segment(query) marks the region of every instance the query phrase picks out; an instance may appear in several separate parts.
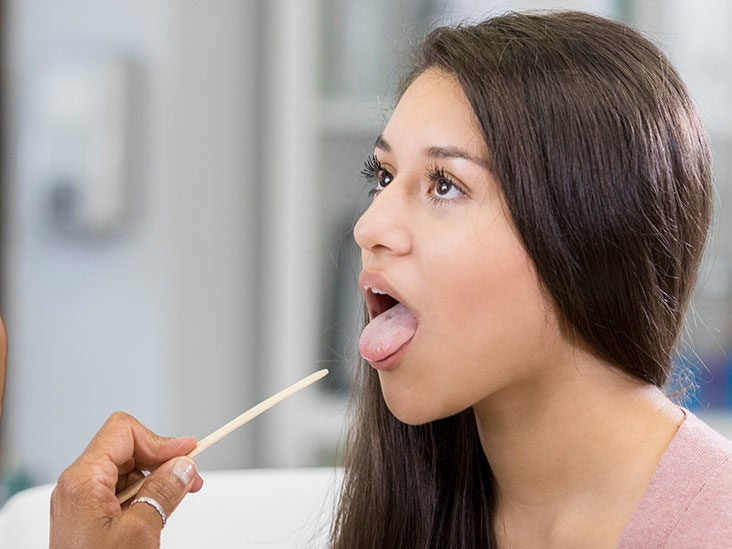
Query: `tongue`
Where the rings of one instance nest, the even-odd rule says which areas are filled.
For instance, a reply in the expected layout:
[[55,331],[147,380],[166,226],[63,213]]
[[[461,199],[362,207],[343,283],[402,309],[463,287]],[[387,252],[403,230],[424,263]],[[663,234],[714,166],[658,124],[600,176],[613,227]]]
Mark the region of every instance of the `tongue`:
[[397,351],[413,337],[417,327],[417,321],[413,314],[402,304],[398,304],[375,318],[366,326],[361,335],[359,343],[359,352],[366,360],[374,362],[383,360]]

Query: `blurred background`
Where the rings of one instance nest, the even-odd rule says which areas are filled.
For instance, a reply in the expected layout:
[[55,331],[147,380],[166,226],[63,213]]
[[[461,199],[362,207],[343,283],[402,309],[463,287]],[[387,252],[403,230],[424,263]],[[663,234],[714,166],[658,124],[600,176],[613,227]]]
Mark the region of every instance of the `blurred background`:
[[716,222],[680,363],[690,366],[699,389],[684,402],[728,436],[732,437],[732,372],[727,353],[732,344],[732,227],[727,204],[732,152],[732,3],[722,0],[453,1],[428,0],[1,0],[2,70],[1,286],[0,305],[9,333],[8,389],[0,432],[0,501],[21,487],[53,480],[81,451],[109,414],[125,409],[159,433],[201,437],[265,397],[317,369],[330,367],[331,376],[262,416],[200,457],[202,469],[331,464],[342,433],[360,313],[355,277],[358,270],[350,229],[367,196],[358,173],[389,113],[405,53],[432,26],[523,8],[578,8],[614,17],[639,27],[671,57],[687,81],[703,113],[713,142],[718,197]]

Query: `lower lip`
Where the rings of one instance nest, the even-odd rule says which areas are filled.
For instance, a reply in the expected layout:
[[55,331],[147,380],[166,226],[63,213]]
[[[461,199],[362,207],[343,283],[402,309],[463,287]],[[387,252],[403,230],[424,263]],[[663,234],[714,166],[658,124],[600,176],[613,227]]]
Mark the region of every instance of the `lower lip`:
[[407,348],[415,336],[413,336],[396,351],[384,359],[379,361],[368,361],[373,368],[380,371],[386,371],[395,369],[399,364],[406,352]]

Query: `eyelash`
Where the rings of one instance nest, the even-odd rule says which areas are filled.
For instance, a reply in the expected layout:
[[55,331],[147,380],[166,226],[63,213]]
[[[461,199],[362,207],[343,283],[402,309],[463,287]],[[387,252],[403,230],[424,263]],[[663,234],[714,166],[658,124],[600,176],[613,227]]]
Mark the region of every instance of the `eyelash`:
[[[367,182],[372,183],[376,182],[379,172],[383,170],[383,167],[378,159],[375,155],[370,155],[364,162],[363,166],[360,172]],[[373,196],[376,191],[373,187],[369,191],[369,196]]]
[[[376,155],[372,155],[365,160],[361,173],[367,181],[377,184],[369,190],[368,195],[373,196],[380,190],[376,187],[382,185],[379,177],[382,171],[388,173],[383,166]],[[443,182],[456,189],[464,195],[468,195],[463,187],[459,185],[449,176],[445,173],[444,169],[435,164],[429,168],[425,175],[431,181],[433,185]],[[438,204],[456,200],[454,199],[446,199],[429,193],[427,198],[431,201]]]

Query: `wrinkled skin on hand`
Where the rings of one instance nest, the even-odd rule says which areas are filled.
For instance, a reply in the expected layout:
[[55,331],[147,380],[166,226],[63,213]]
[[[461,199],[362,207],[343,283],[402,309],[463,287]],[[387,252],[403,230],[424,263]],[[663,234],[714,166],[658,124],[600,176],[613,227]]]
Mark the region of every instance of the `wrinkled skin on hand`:
[[111,416],[94,437],[82,455],[61,474],[51,497],[50,549],[133,547],[142,549],[159,547],[162,521],[157,511],[148,504],[119,504],[116,494],[143,477],[143,471],[151,471],[136,497],[151,497],[161,504],[168,518],[187,493],[199,491],[203,483],[192,460],[184,456],[195,447],[196,441],[192,437],[180,438],[163,438],[147,429],[134,418],[122,412],[117,412]]

